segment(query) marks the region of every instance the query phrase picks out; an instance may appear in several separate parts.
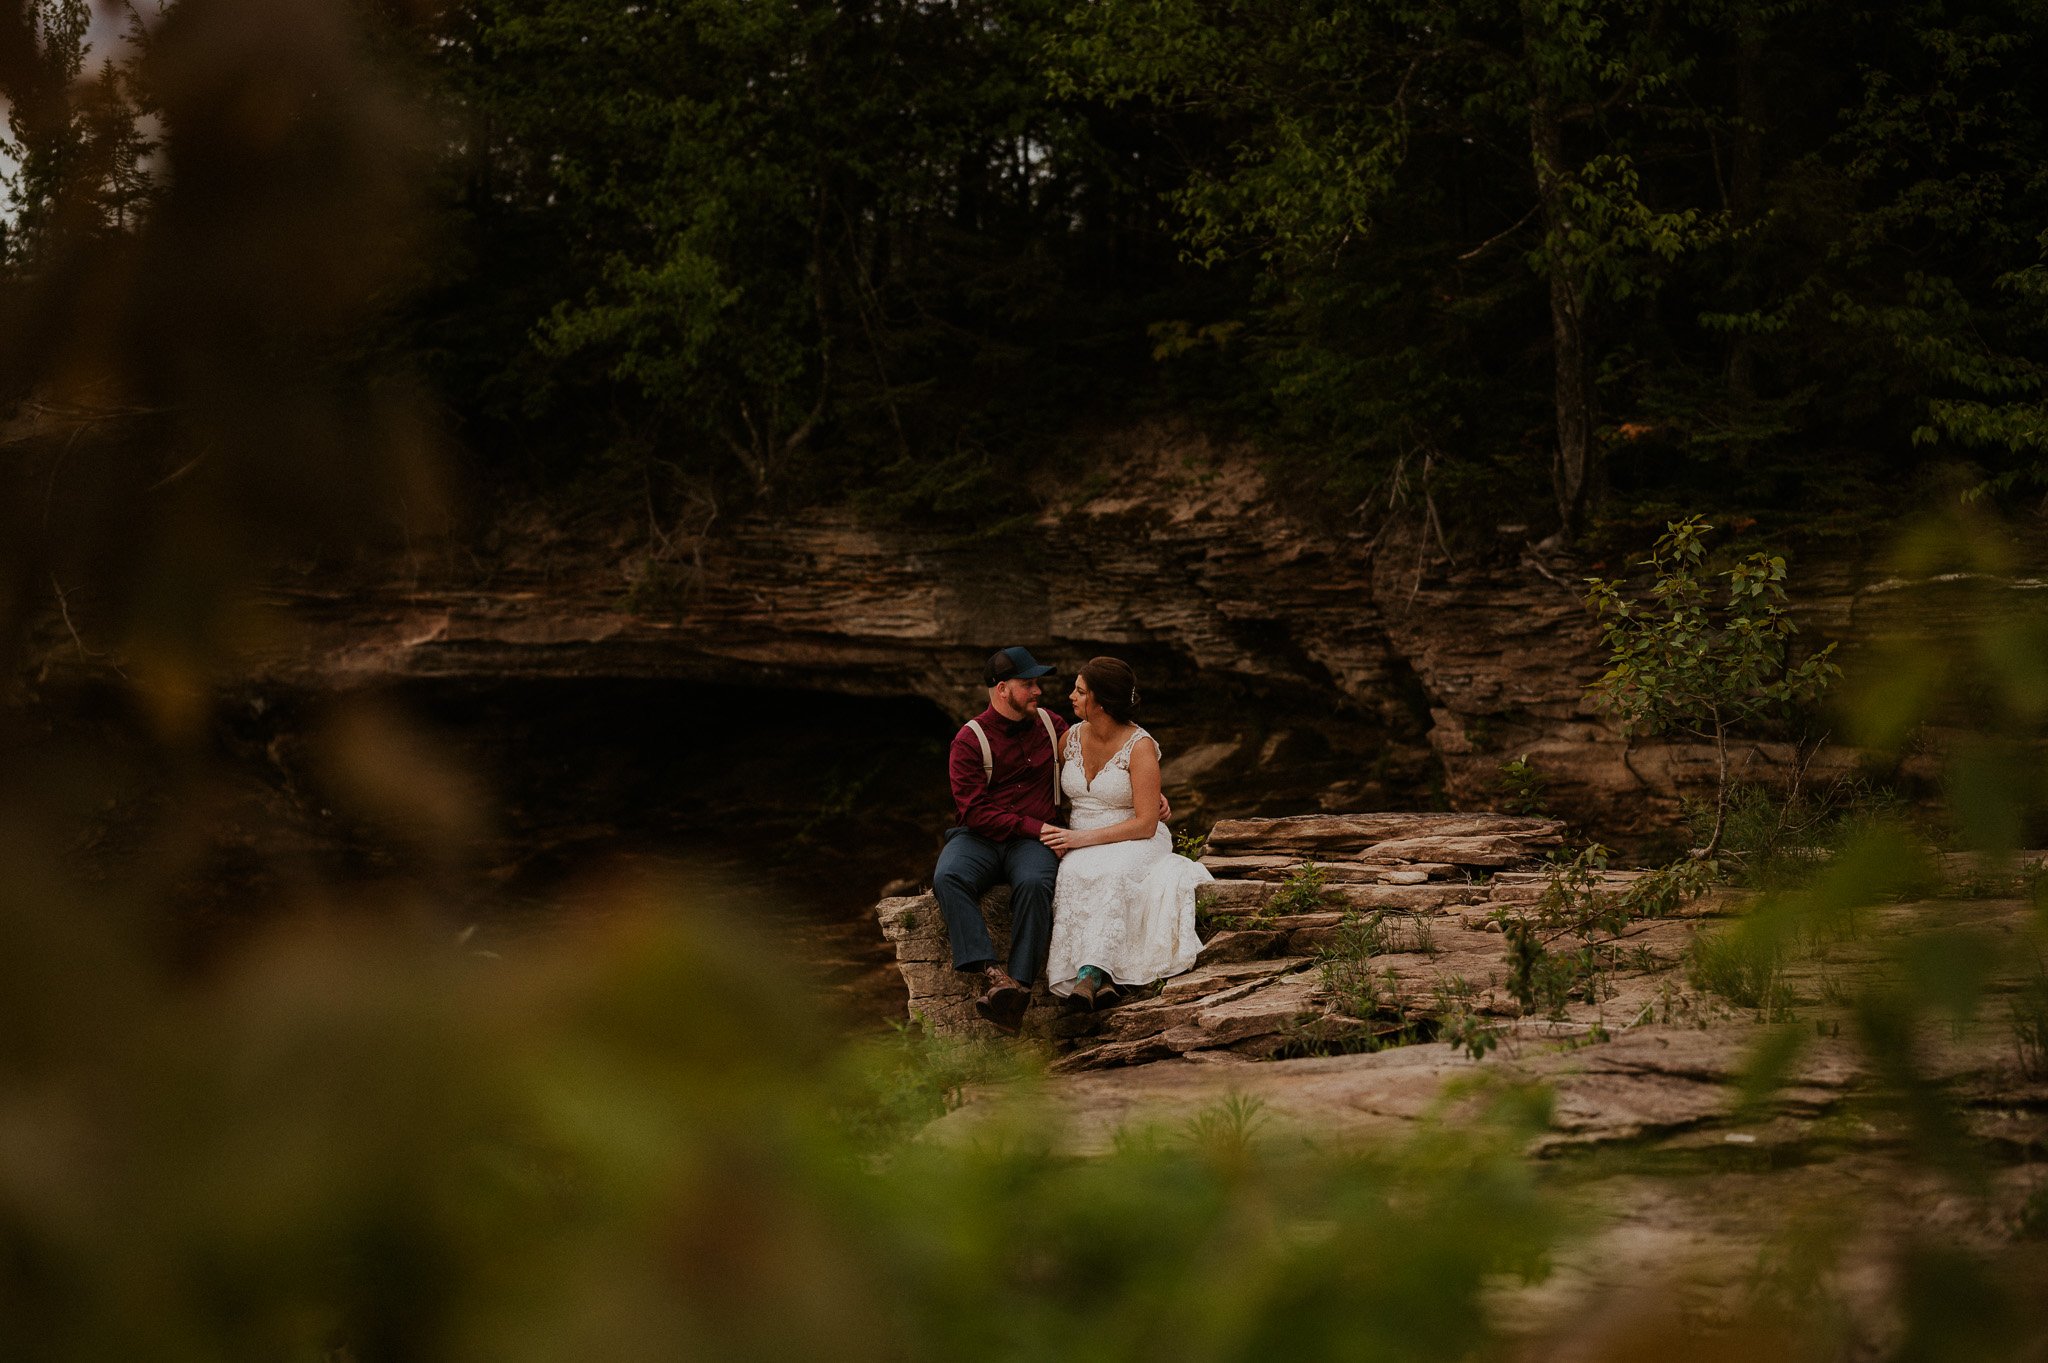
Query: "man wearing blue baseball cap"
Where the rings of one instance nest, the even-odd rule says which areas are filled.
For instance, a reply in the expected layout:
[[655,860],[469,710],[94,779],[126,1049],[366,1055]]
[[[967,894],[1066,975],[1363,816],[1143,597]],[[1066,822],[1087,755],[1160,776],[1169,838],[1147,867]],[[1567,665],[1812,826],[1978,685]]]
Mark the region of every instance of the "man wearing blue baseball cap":
[[[946,924],[956,970],[980,975],[986,987],[976,1002],[977,1012],[1004,1033],[1016,1035],[1028,1008],[1031,986],[1047,953],[1059,857],[1039,839],[1041,828],[1057,819],[1059,755],[1066,722],[1041,706],[1039,679],[1054,672],[1022,647],[1008,647],[988,657],[984,676],[990,705],[958,731],[949,753],[949,777],[958,815],[958,826],[948,830],[932,884]],[[1011,887],[1012,933],[1007,969],[998,963],[979,900],[990,887],[1005,882]]]

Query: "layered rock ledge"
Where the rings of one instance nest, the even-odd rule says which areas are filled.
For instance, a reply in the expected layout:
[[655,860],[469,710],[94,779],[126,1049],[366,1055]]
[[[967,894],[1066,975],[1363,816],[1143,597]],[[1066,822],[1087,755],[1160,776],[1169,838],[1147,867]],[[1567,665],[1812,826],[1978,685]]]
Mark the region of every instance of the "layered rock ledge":
[[[466,542],[426,546],[347,574],[324,568],[278,582],[271,599],[281,625],[247,674],[252,683],[324,689],[392,679],[649,678],[927,699],[953,717],[974,711],[981,660],[994,645],[1025,640],[1068,670],[1099,652],[1131,659],[1146,684],[1147,722],[1161,734],[1175,798],[1216,814],[1495,802],[1503,762],[1525,757],[1544,781],[1548,807],[1607,840],[1671,828],[1681,795],[1711,785],[1713,757],[1701,744],[1627,738],[1588,703],[1584,687],[1600,673],[1596,634],[1580,597],[1585,575],[1627,573],[1630,563],[1547,559],[1511,535],[1452,560],[1419,544],[1398,519],[1372,532],[1309,516],[1266,481],[1255,450],[1221,447],[1188,432],[1149,427],[1104,438],[1097,476],[1078,486],[1042,488],[1044,513],[997,536],[875,525],[844,509],[725,519],[698,538],[648,523],[642,506],[563,529],[560,516],[509,517]],[[1953,577],[1905,582],[1860,552],[1798,562],[1796,598],[1805,635],[1861,643],[1907,627],[1954,635]],[[52,606],[35,675],[46,682],[105,673],[108,662],[79,650]],[[1795,760],[1789,747],[1763,742],[1735,753],[1738,775],[1781,776]],[[2025,566],[2048,560],[2037,545],[2016,545],[2014,559]],[[2004,586],[2027,591],[2034,580],[2016,573]],[[1845,771],[1853,753],[1826,758]]]
[[[1255,911],[1209,936],[1202,965],[1150,997],[1077,1022],[1037,1010],[1053,1073],[1035,1083],[973,1086],[922,1137],[936,1143],[1032,1142],[1083,1158],[1134,1143],[1238,1141],[1272,1150],[1399,1149],[1409,1138],[1477,1118],[1502,1094],[1543,1095],[1529,1155],[1572,1164],[1565,1175],[1591,1226],[1539,1285],[1503,1285],[1501,1307],[1515,1334],[1559,1343],[1558,1357],[1625,1356],[1644,1313],[1674,1313],[1710,1326],[1753,1305],[1761,1268],[1784,1253],[1788,1228],[1826,1224],[1845,1235],[1829,1289],[1873,1321],[1892,1320],[1902,1247],[1934,1243],[1990,1252],[2037,1230],[2048,1189],[2048,1077],[2018,1049],[2003,1016],[1923,1037],[1914,1065],[1955,1102],[1960,1135],[1989,1155],[1968,1196],[1916,1151],[1915,1113],[1856,1043],[1855,992],[1897,970],[1899,944],[1918,934],[2026,934],[2035,914],[2024,897],[1957,898],[1874,907],[1861,934],[1814,944],[1784,959],[1781,997],[1769,1017],[1695,988],[1680,964],[1698,935],[1732,906],[1716,897],[1632,926],[1591,997],[1538,1017],[1497,996],[1506,943],[1498,926],[1544,894],[1549,874],[1521,863],[1492,868],[1393,861],[1384,849],[1402,838],[1431,839],[1433,857],[1467,839],[1496,856],[1500,838],[1534,851],[1553,833],[1534,821],[1454,825],[1431,816],[1345,816],[1222,824],[1216,863],[1234,874],[1216,885]],[[1371,924],[1379,937],[1369,960],[1386,1012],[1347,1011],[1322,975],[1323,935]],[[1357,873],[1322,885],[1349,908],[1257,918],[1256,909],[1306,883],[1255,876],[1305,852]],[[1759,1045],[1784,1041],[1790,1020],[1803,1043],[1767,1100],[1743,1096]],[[1449,1006],[1494,1029],[1483,1055],[1415,1025]],[[1981,894],[2015,895],[2014,866],[1987,871],[1961,862],[1948,867]],[[906,897],[878,907],[884,927],[922,901]],[[1890,1356],[1878,1339],[1844,1356]],[[1382,883],[1388,872],[1423,874],[1409,883]],[[1615,872],[1603,883],[1619,890],[1633,873]]]
[[[1225,1063],[1362,1048],[1433,1034],[1445,1009],[1511,1022],[1520,1010],[1501,994],[1504,916],[1536,903],[1548,879],[1540,859],[1561,840],[1557,820],[1494,814],[1389,813],[1226,821],[1214,826],[1205,863],[1218,878],[1197,897],[1205,942],[1195,970],[1164,982],[1156,992],[1099,1013],[1062,1013],[1039,980],[1025,1034],[1051,1047],[1059,1071],[1100,1069],[1182,1058]],[[991,1031],[972,1009],[979,978],[955,972],[936,898],[929,893],[883,899],[874,909],[879,927],[897,953],[912,1016],[940,1033],[981,1034]],[[1674,918],[1646,926],[1630,939],[1638,964],[1609,995],[1526,1025],[1547,1035],[1584,1034],[1650,1007],[1651,981],[1676,958],[1691,930],[1687,919]],[[1008,890],[999,886],[983,901],[999,951],[1008,944]],[[1359,980],[1321,966],[1330,954],[1371,961],[1369,975]],[[1616,870],[1600,882],[1618,891],[1638,873]]]

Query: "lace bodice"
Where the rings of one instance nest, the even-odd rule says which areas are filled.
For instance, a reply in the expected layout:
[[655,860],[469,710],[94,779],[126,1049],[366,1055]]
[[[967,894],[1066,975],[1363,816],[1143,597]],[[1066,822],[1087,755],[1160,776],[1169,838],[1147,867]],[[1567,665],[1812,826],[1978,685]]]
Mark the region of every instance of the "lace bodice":
[[[1049,986],[1056,994],[1070,994],[1077,971],[1084,965],[1095,966],[1122,984],[1143,984],[1191,969],[1203,945],[1195,929],[1195,892],[1212,878],[1205,868],[1174,853],[1170,830],[1161,823],[1150,836],[1072,849],[1062,858],[1055,893],[1053,928],[1047,963]],[[1061,787],[1070,802],[1069,827],[1082,830],[1107,827],[1130,818],[1134,804],[1129,758],[1141,742],[1157,743],[1148,732],[1136,728],[1089,782],[1080,750],[1081,727],[1070,727],[1062,755]]]
[[1087,779],[1081,751],[1082,725],[1070,726],[1066,737],[1060,784],[1071,805],[1070,826],[1079,829],[1106,827],[1129,818],[1135,808],[1129,766],[1132,749],[1142,740],[1158,744],[1144,728],[1136,728],[1116,753],[1105,763],[1092,782]]

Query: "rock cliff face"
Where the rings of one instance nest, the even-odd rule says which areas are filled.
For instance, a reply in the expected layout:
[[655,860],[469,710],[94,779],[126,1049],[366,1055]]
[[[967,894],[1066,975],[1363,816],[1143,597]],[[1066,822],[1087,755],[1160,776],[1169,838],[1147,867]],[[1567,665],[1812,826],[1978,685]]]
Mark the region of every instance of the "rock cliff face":
[[[540,525],[485,564],[467,551],[427,554],[348,587],[311,577],[278,592],[293,640],[262,657],[257,679],[324,688],[386,678],[662,678],[879,696],[921,696],[955,717],[980,708],[979,665],[992,647],[1023,641],[1067,673],[1098,652],[1130,659],[1142,679],[1144,718],[1163,738],[1169,790],[1181,805],[1221,816],[1287,810],[1494,806],[1502,762],[1525,755],[1545,780],[1548,810],[1610,839],[1671,829],[1681,795],[1711,780],[1711,754],[1699,745],[1627,740],[1583,698],[1598,670],[1595,635],[1577,592],[1586,568],[1540,561],[1516,547],[1483,563],[1436,561],[1393,533],[1371,540],[1318,529],[1276,504],[1249,453],[1155,432],[1121,441],[1114,476],[1051,500],[1037,523],[994,539],[870,527],[843,510],[733,523],[664,563],[645,556],[637,527],[579,541]],[[1798,567],[1805,617],[1831,638],[1859,629],[1859,607],[1872,590],[1914,594],[1849,562]],[[1791,754],[1766,744],[1736,754],[1747,774],[1783,770]]]

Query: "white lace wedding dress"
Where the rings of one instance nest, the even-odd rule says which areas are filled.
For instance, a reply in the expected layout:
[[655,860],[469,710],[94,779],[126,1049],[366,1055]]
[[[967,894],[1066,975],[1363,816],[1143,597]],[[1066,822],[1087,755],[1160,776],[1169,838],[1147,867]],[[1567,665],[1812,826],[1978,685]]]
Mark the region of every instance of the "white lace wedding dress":
[[[1207,869],[1173,852],[1171,835],[1163,822],[1149,839],[1109,843],[1072,850],[1061,861],[1056,884],[1053,925],[1046,977],[1053,994],[1070,994],[1079,968],[1089,964],[1107,972],[1120,984],[1144,984],[1190,970],[1201,947],[1195,924],[1196,887],[1213,880]],[[1139,741],[1158,743],[1140,728],[1089,782],[1079,750],[1080,724],[1068,731],[1062,764],[1061,785],[1072,806],[1069,826],[1079,831],[1107,827],[1132,817],[1133,796],[1129,765],[1131,750]]]

